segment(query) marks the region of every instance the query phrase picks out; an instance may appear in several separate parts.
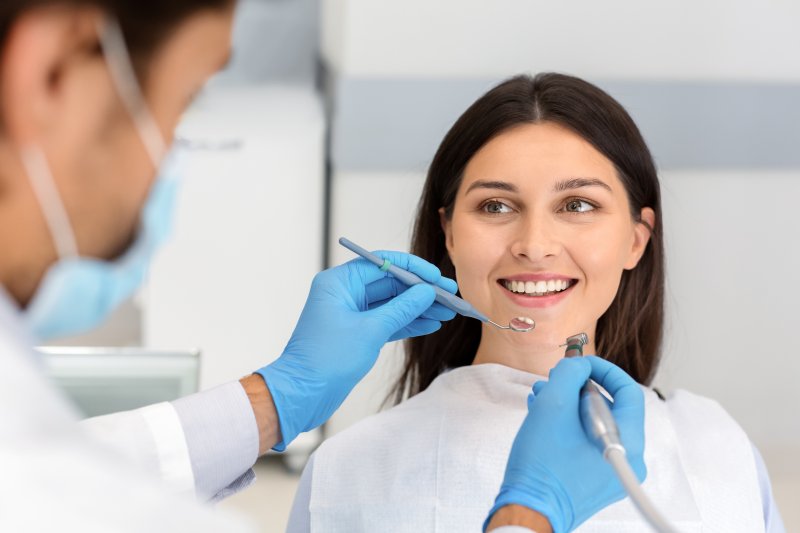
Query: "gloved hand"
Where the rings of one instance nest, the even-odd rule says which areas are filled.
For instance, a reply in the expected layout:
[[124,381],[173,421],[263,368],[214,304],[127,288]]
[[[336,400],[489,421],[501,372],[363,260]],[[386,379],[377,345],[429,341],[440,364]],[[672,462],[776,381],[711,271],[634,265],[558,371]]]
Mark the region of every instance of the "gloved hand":
[[528,413],[513,444],[501,490],[484,526],[484,531],[494,512],[505,505],[516,504],[530,508],[547,517],[555,533],[563,533],[571,531],[601,509],[624,497],[625,493],[612,468],[604,459],[600,449],[584,431],[580,413],[580,390],[590,376],[611,394],[615,401],[609,406],[617,424],[627,457],[641,483],[647,475],[643,458],[644,446],[644,396],[639,385],[619,367],[603,359],[593,356],[562,359],[550,372],[549,381],[537,381],[528,400]]
[[[281,452],[298,434],[315,428],[327,420],[341,404],[353,388],[373,366],[381,349],[386,342],[432,333],[441,327],[441,321],[451,320],[456,313],[434,302],[435,293],[432,287],[420,284],[409,288],[364,259],[356,259],[345,264],[319,273],[314,278],[308,298],[292,337],[281,356],[273,363],[257,371],[265,380],[278,414],[282,440],[273,449]],[[413,255],[397,252],[375,252],[381,257],[452,293],[458,289],[455,281],[443,277],[435,266]]]

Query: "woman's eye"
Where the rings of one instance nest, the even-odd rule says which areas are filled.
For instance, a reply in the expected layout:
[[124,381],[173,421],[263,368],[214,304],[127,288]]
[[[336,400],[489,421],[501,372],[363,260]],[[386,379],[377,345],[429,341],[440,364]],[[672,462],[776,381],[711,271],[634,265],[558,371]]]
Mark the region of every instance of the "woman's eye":
[[584,200],[574,199],[567,202],[565,206],[565,211],[579,213],[591,211],[595,209],[595,206],[588,202]]
[[504,214],[512,212],[512,209],[504,203],[497,201],[490,201],[485,203],[482,207],[484,211],[490,214]]

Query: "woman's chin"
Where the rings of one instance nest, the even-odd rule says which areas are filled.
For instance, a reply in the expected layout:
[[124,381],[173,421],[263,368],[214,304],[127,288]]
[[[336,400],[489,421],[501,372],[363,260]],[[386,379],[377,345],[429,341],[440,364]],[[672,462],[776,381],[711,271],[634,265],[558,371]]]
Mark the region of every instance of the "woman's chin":
[[484,332],[481,343],[484,344],[488,343],[502,345],[506,347],[498,347],[497,350],[504,350],[510,347],[528,352],[551,352],[557,349],[560,345],[564,344],[566,337],[559,332],[546,329],[540,329],[538,323],[535,328],[526,332],[507,330],[500,330],[490,325],[484,325]]
[[566,344],[566,339],[574,335],[584,332],[588,334],[589,332],[582,330],[578,327],[567,327],[562,323],[555,324],[549,321],[544,322],[537,322],[535,328],[530,331],[525,333],[515,332],[507,332],[508,336],[513,335],[512,339],[515,344],[520,344],[531,347],[539,347],[538,351],[545,350],[550,351],[561,347]]

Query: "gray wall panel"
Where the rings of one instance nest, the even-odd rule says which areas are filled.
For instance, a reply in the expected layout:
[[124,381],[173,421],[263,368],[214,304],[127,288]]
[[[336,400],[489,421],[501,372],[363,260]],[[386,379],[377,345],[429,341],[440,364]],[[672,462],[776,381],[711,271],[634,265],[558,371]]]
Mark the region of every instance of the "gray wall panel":
[[[800,168],[800,85],[708,82],[618,82],[596,82],[628,108],[645,136],[661,168],[750,168],[783,169]],[[450,125],[471,103],[499,80],[481,79],[412,79],[339,79],[335,89],[333,135],[333,162],[338,171],[400,171],[424,169]]]

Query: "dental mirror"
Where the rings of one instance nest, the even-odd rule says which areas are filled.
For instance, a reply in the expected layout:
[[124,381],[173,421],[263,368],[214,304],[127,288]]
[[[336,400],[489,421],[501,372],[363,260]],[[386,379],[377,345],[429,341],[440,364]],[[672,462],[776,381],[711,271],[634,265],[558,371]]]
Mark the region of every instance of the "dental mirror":
[[535,327],[535,321],[531,318],[519,316],[521,317],[516,317],[511,320],[508,326],[504,326],[487,319],[486,321],[499,329],[510,330],[517,332],[527,332],[533,330]]

